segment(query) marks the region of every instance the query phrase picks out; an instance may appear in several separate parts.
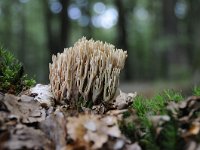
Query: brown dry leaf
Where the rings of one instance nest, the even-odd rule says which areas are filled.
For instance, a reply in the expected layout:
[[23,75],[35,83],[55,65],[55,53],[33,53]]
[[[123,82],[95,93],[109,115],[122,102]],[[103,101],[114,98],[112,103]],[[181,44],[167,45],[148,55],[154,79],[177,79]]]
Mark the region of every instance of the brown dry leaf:
[[6,123],[8,119],[7,120],[8,116],[8,113],[4,112],[1,112],[0,110],[0,133],[6,130],[7,130],[7,127]]
[[170,117],[167,115],[157,115],[155,116],[150,116],[148,117],[149,119],[152,123],[154,127],[156,127],[160,126],[164,123],[168,121],[170,121]]
[[7,108],[7,107],[2,100],[4,99],[1,99],[0,102],[0,134],[1,138],[0,136],[1,140],[0,141],[4,141],[2,140],[2,136],[6,135],[3,133],[7,133],[8,129],[11,127],[16,125],[17,123],[17,119],[10,114],[8,109]]
[[[92,127],[88,127],[92,129],[92,130],[96,130],[96,125],[95,121],[97,120],[96,116],[92,115],[84,115],[82,116],[77,117],[79,118],[73,117],[69,117],[67,121],[68,122],[67,125],[68,138],[68,142],[71,141],[69,142],[73,141],[73,144],[74,148],[79,148],[84,146],[86,148],[84,149],[89,149],[90,145],[90,143],[85,140],[84,137],[87,132],[86,127],[85,129],[84,124],[90,121],[92,125],[89,125]],[[100,137],[100,140],[98,141],[102,142],[102,138],[104,137]],[[104,142],[106,140],[105,138]],[[87,123],[86,126],[87,128]],[[70,143],[69,145],[71,145]]]
[[0,100],[0,111],[10,112],[9,111],[7,107],[4,103],[4,102]]
[[199,141],[200,131],[200,113],[199,115],[200,109],[200,97],[198,96],[191,96],[185,100],[178,103],[177,104],[169,103],[168,108],[173,114],[173,116],[176,122],[178,122],[179,130],[178,128],[180,136],[184,142],[186,148],[183,149],[190,150],[195,150],[200,149],[200,145],[198,145]]
[[167,105],[167,109],[171,112],[174,118],[177,118],[179,107],[180,107],[179,104],[176,103],[172,101],[168,103],[170,104]]
[[61,113],[63,112],[55,112],[55,114],[52,114],[45,119],[47,120],[45,120],[40,123],[40,127],[49,137],[55,144],[56,145],[56,149],[61,150],[59,149],[64,149],[66,145],[66,138],[67,134],[66,125],[66,120],[63,114]]
[[200,130],[200,114],[199,116],[200,108],[200,97],[196,96],[192,96],[187,99],[187,100],[180,103],[180,106],[178,119],[181,125],[185,127],[183,128],[181,128],[182,133],[182,137],[187,138],[185,137],[189,137],[193,135],[199,136]]
[[[114,116],[108,116],[110,115],[104,116],[88,114],[83,114],[85,115],[80,115],[77,117],[69,117],[67,120],[67,125],[68,139],[72,144],[69,143],[68,146],[75,148],[73,149],[79,148],[90,149],[113,149],[115,145],[116,146],[123,148],[125,144],[125,141],[122,136],[121,132],[117,123],[117,118]],[[122,142],[118,142],[121,140]],[[112,145],[112,148],[110,146]],[[121,147],[120,144],[120,143],[121,143]]]
[[[2,136],[0,136],[0,149],[10,149],[14,150],[25,149],[36,149],[53,150],[54,148],[54,146],[50,140],[46,137],[44,133],[39,130],[35,129],[31,127],[28,127],[24,125],[20,124],[19,123],[16,127],[11,129],[5,133],[4,134],[4,139],[2,139]],[[3,142],[1,141],[3,140]]]
[[191,97],[190,97],[186,100],[181,102],[179,105],[179,109],[180,113],[179,113],[180,115],[178,116],[180,121],[183,122],[190,122],[190,119],[196,111],[200,109],[200,98],[198,98],[193,96]]
[[[123,115],[123,113],[127,112],[128,111],[128,109],[122,109],[122,110],[111,110],[106,113],[108,115],[119,117],[118,119],[121,117],[121,115]],[[119,116],[120,116],[120,117]]]
[[197,135],[195,136],[200,136],[198,135],[200,132],[199,133],[200,129],[200,123],[198,122],[193,122],[191,123],[189,128],[185,130],[182,130],[182,136],[183,138],[187,138]]
[[95,104],[92,108],[92,112],[95,114],[103,114],[108,112],[109,111],[114,109],[115,110],[123,110],[128,108],[132,103],[137,94],[136,92],[134,93],[125,93],[120,90],[119,89],[116,95],[114,99],[113,97],[113,100],[108,102],[108,103],[96,105]]
[[186,146],[185,150],[200,150],[200,144],[194,141],[189,141]]
[[4,96],[4,93],[0,92],[0,100],[3,100]]
[[3,101],[4,97],[4,94],[0,92],[0,111],[4,111],[9,112],[9,110],[8,110],[6,105],[5,105]]
[[20,97],[15,96],[10,94],[6,94],[4,98],[4,102],[11,114],[15,115],[17,119],[21,120],[22,123],[30,123],[39,122],[45,119],[46,113],[45,114],[45,109],[40,106],[40,103],[34,100],[32,99],[34,98],[24,95],[23,95]]
[[200,129],[200,123],[198,122],[193,122],[190,128],[189,129],[189,133],[191,133],[193,135],[197,135],[199,133]]
[[139,143],[132,143],[134,144],[126,145],[126,150],[142,150],[142,148],[137,144]]
[[133,101],[133,100],[137,95],[136,91],[135,93],[125,93],[120,90],[119,92],[119,96],[118,94],[115,99],[110,102],[109,103],[107,107],[110,109],[120,109],[118,110],[122,109],[125,109],[129,107]]
[[[100,105],[94,105],[92,108],[92,112],[95,114],[104,114],[106,111],[106,109],[104,105],[102,104],[98,104]],[[84,109],[83,109],[84,111],[86,110]]]

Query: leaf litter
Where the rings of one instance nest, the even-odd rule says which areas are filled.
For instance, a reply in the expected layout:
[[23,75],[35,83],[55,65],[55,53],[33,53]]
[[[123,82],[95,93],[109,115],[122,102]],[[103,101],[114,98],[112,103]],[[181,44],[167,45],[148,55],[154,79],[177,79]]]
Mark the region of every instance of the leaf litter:
[[[114,150],[134,150],[151,149],[146,147],[145,146],[144,141],[148,134],[138,117],[137,113],[131,106],[131,100],[136,96],[135,93],[127,94],[122,92],[113,103],[110,109],[104,107],[104,105],[96,105],[91,108],[83,108],[81,110],[72,110],[67,104],[55,105],[52,101],[52,97],[47,95],[43,96],[39,100],[34,97],[38,94],[30,93],[17,96],[10,94],[4,94],[0,93],[0,149],[41,149],[74,150],[99,150],[103,149]],[[151,123],[151,127],[157,146],[161,147],[163,146],[160,141],[162,139],[166,139],[167,131],[171,131],[173,129],[177,131],[174,136],[177,141],[177,147],[182,144],[180,147],[185,150],[198,150],[200,146],[199,142],[200,132],[200,97],[196,96],[192,96],[181,102],[168,102],[166,105],[167,114],[150,115],[148,119]],[[48,103],[45,106],[44,103]],[[153,141],[152,144],[156,144]]]

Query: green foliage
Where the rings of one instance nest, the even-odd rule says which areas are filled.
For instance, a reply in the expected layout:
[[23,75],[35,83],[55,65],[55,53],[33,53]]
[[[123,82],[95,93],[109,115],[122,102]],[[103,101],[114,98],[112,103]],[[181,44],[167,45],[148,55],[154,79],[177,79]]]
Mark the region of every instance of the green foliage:
[[200,96],[200,86],[195,86],[193,90],[193,95],[198,96]]
[[26,73],[24,76],[24,72],[22,64],[9,52],[5,50],[2,48],[0,48],[0,91],[14,93],[14,94],[18,93],[24,89],[28,88],[35,84],[35,80],[33,79],[29,79]]
[[[135,140],[139,141],[139,142],[143,149],[147,150],[174,149],[178,149],[179,138],[177,134],[178,134],[178,129],[176,121],[173,118],[170,114],[170,113],[166,108],[167,104],[172,101],[176,102],[176,103],[184,99],[181,93],[173,90],[164,90],[164,91],[156,95],[152,98],[148,99],[141,96],[137,96],[134,100],[132,105],[134,110],[136,110],[137,117],[139,118],[140,122],[140,130],[145,133],[144,136],[140,137],[134,136],[130,133],[136,133],[138,129],[135,128],[134,122],[128,122],[127,124],[123,124],[122,128],[121,129],[124,134],[130,139],[133,141]],[[162,130],[158,133],[158,128],[160,127],[155,127],[150,120],[149,117],[156,115],[168,115],[172,119],[168,122],[165,122],[161,127]]]
[[164,91],[164,95],[163,96],[167,99],[173,101],[178,102],[184,99],[183,98],[183,97],[181,93],[173,90],[168,90],[170,89]]
[[149,128],[147,128],[147,132],[146,133],[142,139],[140,139],[140,142],[139,142],[143,149],[148,150],[159,150],[159,147],[156,142],[156,133],[153,127],[152,126]]
[[150,126],[147,130],[146,134],[145,135],[140,141],[140,145],[142,145],[143,149],[148,150],[177,150],[181,147],[180,143],[180,139],[178,135],[178,129],[175,119],[174,121],[173,119],[168,122],[165,122],[162,126],[162,128],[159,134],[158,132],[158,128],[153,127],[155,126]]
[[136,128],[134,123],[130,122],[127,123],[123,122],[120,124],[120,129],[125,136],[126,134],[126,138],[127,137],[132,141],[136,141],[138,139],[136,133]]
[[152,98],[148,99],[145,99],[145,98],[141,96],[137,96],[133,102],[133,107],[136,111],[139,117],[142,118],[149,115],[161,115],[166,113],[165,105],[170,101],[180,102],[179,101],[183,100],[183,97],[180,92],[177,92],[173,90],[166,90],[156,95]]
[[178,149],[179,143],[178,130],[178,126],[177,128],[176,121],[174,120],[169,121],[171,122],[167,122],[163,125],[163,129],[157,139],[157,145],[159,145],[159,147],[163,150],[174,150]]
[[35,79],[31,78],[29,78],[27,74],[26,74],[22,76],[22,82],[24,86],[24,87],[28,88],[31,87],[36,84],[36,83]]

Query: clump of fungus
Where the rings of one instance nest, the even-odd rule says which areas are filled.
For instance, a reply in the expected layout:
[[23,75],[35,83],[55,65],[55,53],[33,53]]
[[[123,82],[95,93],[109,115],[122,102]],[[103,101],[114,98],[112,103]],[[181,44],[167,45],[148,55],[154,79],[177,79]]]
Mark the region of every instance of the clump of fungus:
[[72,104],[76,104],[78,99],[82,98],[84,104],[88,103],[93,104],[98,104],[102,102],[107,102],[113,99],[117,90],[119,81],[119,75],[121,70],[124,66],[125,60],[127,56],[127,52],[120,49],[116,49],[113,45],[99,41],[88,40],[84,37],[75,43],[73,47],[68,48],[64,49],[64,53],[58,53],[57,56],[53,55],[52,58],[52,64],[49,64],[50,73],[49,77],[52,91],[55,98],[57,102],[65,100]]

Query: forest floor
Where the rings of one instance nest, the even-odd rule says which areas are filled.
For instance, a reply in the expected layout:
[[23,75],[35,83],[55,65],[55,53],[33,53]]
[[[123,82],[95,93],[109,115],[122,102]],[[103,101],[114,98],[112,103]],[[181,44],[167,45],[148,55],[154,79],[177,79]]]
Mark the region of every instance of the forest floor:
[[[79,105],[75,108],[65,103],[56,104],[53,98],[49,85],[42,85],[40,84],[19,95],[14,95],[6,93],[0,93],[0,149],[5,150],[10,149],[15,150],[24,149],[39,150],[37,149],[52,150],[112,150],[181,150],[199,150],[200,146],[200,88],[196,86],[190,94],[195,96],[186,97],[173,90],[165,90],[161,93],[158,93],[151,98],[146,98],[143,96],[138,96],[134,93],[120,93],[112,103],[112,108],[103,104],[95,105],[92,108]],[[156,87],[158,91],[161,90],[161,85],[152,87],[150,83],[141,85],[137,88],[152,90]],[[144,91],[139,91],[140,94]],[[134,89],[132,85],[130,86]]]
[[137,92],[137,94],[142,95],[148,98],[150,98],[154,96],[156,94],[163,91],[163,90],[170,89],[174,89],[174,90],[182,92],[184,96],[190,96],[191,92],[191,91],[195,85],[195,82],[192,80],[179,81],[175,81],[159,80],[161,81],[144,82],[145,81],[141,82],[140,81],[132,82],[134,81],[128,82],[120,82],[119,88],[124,92],[126,93]]

